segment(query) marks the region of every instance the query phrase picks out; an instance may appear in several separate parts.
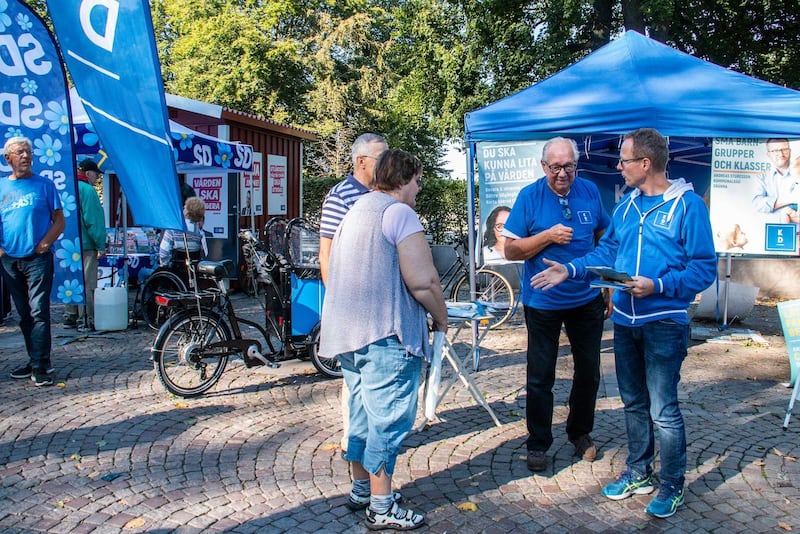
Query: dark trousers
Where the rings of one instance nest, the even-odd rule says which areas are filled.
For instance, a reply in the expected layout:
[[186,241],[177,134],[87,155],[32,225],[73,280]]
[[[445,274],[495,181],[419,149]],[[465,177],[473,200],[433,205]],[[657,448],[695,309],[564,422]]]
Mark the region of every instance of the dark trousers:
[[11,301],[10,292],[5,286],[4,278],[0,275],[0,326],[2,326],[6,317],[11,311]]
[[524,306],[528,338],[527,355],[526,414],[529,436],[526,449],[533,451],[547,451],[552,444],[553,390],[561,327],[565,327],[572,351],[574,367],[572,386],[569,398],[569,413],[566,425],[567,436],[572,442],[582,435],[590,433],[593,428],[596,398],[600,376],[599,365],[600,359],[599,354],[603,328],[605,304],[601,295],[584,305],[573,308],[560,310],[544,310]]
[[47,369],[51,364],[51,333],[50,296],[53,279],[53,253],[49,251],[43,254],[35,254],[28,258],[18,259],[3,255],[0,259],[7,288],[10,290],[13,301],[20,318],[19,326],[22,332],[32,368],[39,371]]

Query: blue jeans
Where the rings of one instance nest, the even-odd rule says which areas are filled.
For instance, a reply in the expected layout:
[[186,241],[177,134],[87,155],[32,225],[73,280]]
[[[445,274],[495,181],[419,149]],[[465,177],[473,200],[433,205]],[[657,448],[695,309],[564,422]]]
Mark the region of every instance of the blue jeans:
[[34,370],[43,371],[50,365],[51,347],[50,293],[52,288],[53,272],[53,254],[49,251],[43,254],[37,254],[25,259],[15,259],[3,254],[1,259],[4,279],[20,317],[20,328],[23,334],[31,366]]
[[598,295],[595,299],[578,307],[560,310],[545,310],[524,306],[525,320],[528,333],[527,352],[526,415],[528,433],[527,449],[531,451],[547,451],[552,444],[553,391],[561,327],[564,325],[571,347],[574,366],[574,371],[569,399],[569,413],[566,424],[566,430],[569,440],[574,441],[583,435],[591,433],[594,422],[596,399],[600,379],[599,356],[603,327],[605,306],[602,296]]
[[407,353],[397,337],[392,336],[369,345],[357,351],[339,355],[344,379],[350,392],[350,424],[346,460],[360,463],[369,473],[376,475],[383,469],[387,476],[393,476],[397,456],[403,441],[411,430],[416,416],[422,359]]
[[679,407],[677,387],[680,380],[680,368],[687,354],[689,326],[677,323],[671,320],[662,320],[634,327],[614,325],[615,365],[619,389],[624,406],[629,454],[626,466],[636,475],[648,475],[652,473],[652,463],[654,459],[654,427],[659,432],[661,470],[659,476],[660,482],[683,488],[686,465],[686,441],[684,421]]

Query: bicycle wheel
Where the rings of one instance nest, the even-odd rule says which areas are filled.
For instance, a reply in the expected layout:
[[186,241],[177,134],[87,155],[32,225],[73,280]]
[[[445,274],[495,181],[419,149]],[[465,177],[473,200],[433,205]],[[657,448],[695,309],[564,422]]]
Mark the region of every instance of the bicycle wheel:
[[488,323],[489,328],[495,328],[501,325],[511,316],[514,309],[514,294],[512,286],[506,278],[500,274],[489,269],[481,269],[476,272],[476,299],[473,300],[470,290],[470,286],[467,274],[463,275],[456,283],[451,294],[451,300],[458,302],[471,302],[476,301],[486,307],[487,312],[493,316]]
[[339,361],[334,357],[330,358],[319,355],[319,324],[314,327],[309,335],[310,342],[308,346],[308,352],[313,365],[319,372],[328,377],[333,378],[339,378],[343,376],[342,370]]
[[216,384],[224,371],[230,351],[228,347],[209,347],[215,343],[229,341],[231,337],[230,331],[226,323],[218,316],[184,312],[173,316],[163,325],[153,345],[153,352],[154,367],[163,386],[172,394],[186,398],[197,397]]
[[168,310],[158,305],[155,300],[156,294],[167,292],[182,292],[187,290],[186,285],[180,277],[169,270],[165,269],[163,270],[156,270],[145,282],[141,290],[141,308],[142,318],[150,328],[158,330],[168,317]]

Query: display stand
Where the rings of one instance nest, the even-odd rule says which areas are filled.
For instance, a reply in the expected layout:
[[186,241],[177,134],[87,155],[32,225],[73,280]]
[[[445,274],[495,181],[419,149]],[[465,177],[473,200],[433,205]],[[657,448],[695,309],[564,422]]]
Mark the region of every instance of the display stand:
[[[501,423],[480,389],[472,378],[470,368],[476,369],[480,345],[489,331],[488,327],[481,329],[478,325],[494,317],[485,313],[474,312],[466,317],[456,309],[448,305],[448,323],[456,329],[450,336],[445,338],[442,359],[442,366],[445,361],[449,363],[454,373],[447,381],[443,382],[436,400],[435,407],[439,406],[451,387],[460,380],[470,393],[474,400],[488,412],[496,426],[501,427]],[[456,339],[465,328],[469,328],[477,337],[473,337],[473,344],[460,356],[454,345]],[[425,379],[420,398],[424,399],[427,393],[428,383]],[[431,419],[425,417],[416,430],[421,430]]]
[[777,305],[780,319],[790,363],[790,380],[789,385],[793,384],[793,391],[787,408],[783,425],[783,430],[787,430],[795,402],[798,396],[800,389],[800,300],[794,300],[781,302]]
[[784,422],[782,427],[784,431],[788,429],[788,427],[794,404],[798,396],[798,392],[800,384],[800,380],[796,380],[794,386],[790,401],[786,411]]

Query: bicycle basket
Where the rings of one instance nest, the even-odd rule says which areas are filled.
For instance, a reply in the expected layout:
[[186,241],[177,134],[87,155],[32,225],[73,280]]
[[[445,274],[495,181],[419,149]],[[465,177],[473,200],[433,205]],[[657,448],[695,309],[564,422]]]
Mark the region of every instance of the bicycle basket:
[[276,255],[286,257],[287,253],[287,221],[280,217],[272,217],[266,224],[264,228],[264,237],[268,250]]
[[319,269],[319,232],[317,228],[307,221],[303,219],[293,219],[289,224],[287,229],[288,239],[288,259],[293,268],[298,269]]

